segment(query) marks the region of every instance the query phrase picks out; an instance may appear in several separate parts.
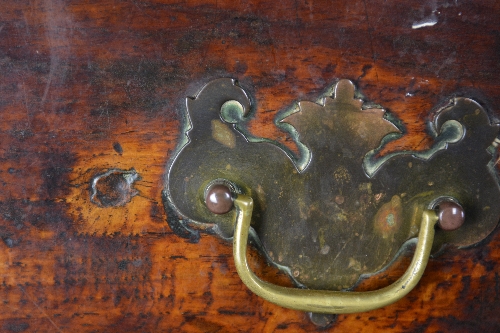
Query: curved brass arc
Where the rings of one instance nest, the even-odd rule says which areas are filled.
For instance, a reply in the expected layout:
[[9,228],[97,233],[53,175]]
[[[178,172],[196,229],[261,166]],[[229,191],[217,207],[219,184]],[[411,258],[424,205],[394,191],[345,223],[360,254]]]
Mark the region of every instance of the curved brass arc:
[[410,292],[418,283],[428,262],[435,233],[434,227],[438,220],[437,214],[430,210],[425,210],[422,215],[419,235],[415,253],[410,265],[402,277],[392,284],[379,290],[362,292],[331,291],[300,289],[277,286],[259,279],[250,269],[246,257],[248,237],[253,207],[253,201],[250,196],[238,195],[234,202],[238,212],[233,241],[233,255],[237,271],[244,284],[253,292],[259,296],[271,302],[284,307],[308,312],[337,314],[370,311],[394,303]]

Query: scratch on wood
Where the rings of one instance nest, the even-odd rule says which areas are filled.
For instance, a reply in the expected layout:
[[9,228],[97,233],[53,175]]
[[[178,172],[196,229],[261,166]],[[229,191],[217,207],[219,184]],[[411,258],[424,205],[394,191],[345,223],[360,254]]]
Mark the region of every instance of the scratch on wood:
[[[42,108],[44,104],[49,91],[50,86],[52,81],[53,74],[56,66],[53,59],[51,59],[51,63],[49,73],[48,79],[45,88],[44,93],[42,97],[40,105],[41,105]],[[55,58],[54,56],[53,58]]]
[[[24,83],[22,86],[23,87],[24,101],[26,110],[27,120],[27,127],[29,128],[31,127],[29,111],[28,105],[26,91]],[[3,27],[4,26],[0,27],[0,32]]]
[[22,292],[35,306],[43,315],[45,317],[49,320],[49,321],[54,327],[58,332],[63,332],[54,322],[42,308],[32,299],[24,289],[22,286],[18,285],[19,288]]
[[[377,58],[374,47],[373,42],[372,26],[371,26],[369,18],[369,14],[367,9],[366,0],[363,1],[365,16],[368,28],[368,32],[370,37],[370,49],[371,47],[373,65],[376,65],[375,64]],[[378,74],[376,67],[374,66],[375,74],[377,82],[379,81]]]

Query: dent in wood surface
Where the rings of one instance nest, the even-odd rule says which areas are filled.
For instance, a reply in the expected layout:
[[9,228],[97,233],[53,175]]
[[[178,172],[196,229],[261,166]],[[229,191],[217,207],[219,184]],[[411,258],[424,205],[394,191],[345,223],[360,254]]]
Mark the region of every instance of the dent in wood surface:
[[133,169],[128,171],[124,170],[112,169],[101,174],[94,176],[91,181],[90,192],[90,200],[92,202],[100,207],[116,207],[123,206],[132,200],[133,197],[140,193],[132,187],[136,180],[140,178],[139,174]]

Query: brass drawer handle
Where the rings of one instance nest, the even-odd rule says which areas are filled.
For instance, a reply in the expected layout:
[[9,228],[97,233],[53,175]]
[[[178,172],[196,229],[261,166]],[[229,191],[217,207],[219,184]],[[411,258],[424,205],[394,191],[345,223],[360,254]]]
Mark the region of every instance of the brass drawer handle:
[[[372,310],[393,303],[412,290],[421,277],[431,254],[436,252],[446,244],[464,247],[479,243],[495,229],[500,215],[500,176],[497,169],[500,126],[493,122],[480,104],[466,97],[457,97],[435,112],[427,124],[434,143],[425,151],[395,151],[383,154],[383,148],[407,133],[402,123],[379,106],[363,101],[350,80],[341,80],[316,101],[301,101],[275,115],[274,125],[290,135],[298,151],[293,151],[278,141],[253,135],[249,129],[250,119],[257,113],[247,92],[233,79],[217,79],[207,84],[196,95],[186,99],[186,112],[178,148],[169,164],[163,197],[169,224],[175,233],[196,243],[201,231],[234,241],[234,258],[240,279],[257,295],[282,306],[314,313],[348,313]],[[409,269],[397,282],[380,290],[367,292],[346,292],[365,277],[385,269],[407,244],[419,241]],[[249,270],[245,256],[248,238],[269,263],[287,274],[297,289],[275,286],[259,279]],[[463,210],[468,214],[464,224]]]
[[243,283],[253,292],[259,296],[273,303],[287,308],[309,312],[339,314],[369,311],[391,304],[399,300],[409,293],[418,283],[423,274],[429,259],[435,232],[435,226],[438,221],[438,216],[434,210],[424,210],[422,214],[416,250],[410,265],[402,277],[392,284],[379,290],[364,292],[352,292],[297,289],[273,285],[258,278],[249,268],[246,257],[247,243],[253,207],[253,199],[245,195],[238,195],[234,201],[237,212],[237,217],[233,242],[233,256],[237,271]]

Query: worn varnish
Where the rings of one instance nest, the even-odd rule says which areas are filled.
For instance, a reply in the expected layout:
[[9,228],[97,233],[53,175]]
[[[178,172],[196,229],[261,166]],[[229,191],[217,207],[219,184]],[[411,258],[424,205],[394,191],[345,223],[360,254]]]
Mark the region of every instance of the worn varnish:
[[[313,100],[339,78],[350,78],[370,101],[381,105],[402,120],[408,133],[387,149],[425,149],[430,143],[425,124],[432,112],[456,95],[475,98],[497,119],[500,114],[500,29],[500,3],[494,0],[478,1],[246,1],[81,1],[65,2],[58,0],[24,1],[3,1],[0,12],[0,238],[1,263],[0,268],[0,332],[229,332],[316,331],[305,314],[280,308],[253,296],[239,280],[233,265],[231,244],[204,234],[196,245],[174,235],[167,225],[161,197],[166,164],[176,146],[185,99],[215,77],[234,77],[254,96],[257,112],[250,128],[256,135],[278,139],[289,144],[290,140],[273,126],[273,115],[300,100]],[[393,331],[398,332],[492,332],[500,330],[500,233],[496,231],[478,246],[466,250],[449,249],[431,261],[420,284],[408,297],[393,305],[369,313],[339,316],[329,330],[339,332]],[[132,183],[123,205],[97,205],[90,200],[92,179],[112,169],[129,171],[133,168],[140,176]],[[373,289],[395,281],[411,259],[411,250],[387,271],[360,283],[358,290]],[[286,286],[287,278],[268,267],[255,253],[251,253],[254,268],[266,279]],[[418,24],[427,17],[429,24]]]

